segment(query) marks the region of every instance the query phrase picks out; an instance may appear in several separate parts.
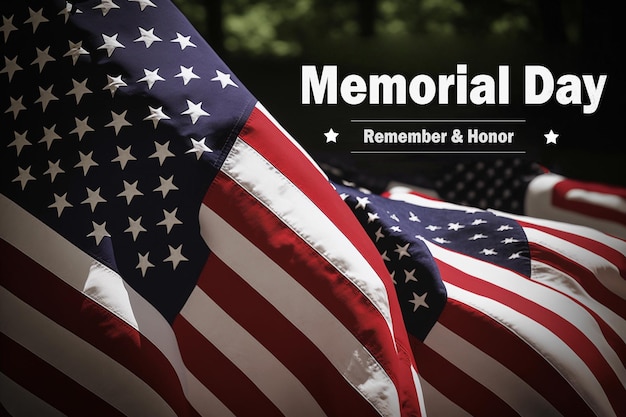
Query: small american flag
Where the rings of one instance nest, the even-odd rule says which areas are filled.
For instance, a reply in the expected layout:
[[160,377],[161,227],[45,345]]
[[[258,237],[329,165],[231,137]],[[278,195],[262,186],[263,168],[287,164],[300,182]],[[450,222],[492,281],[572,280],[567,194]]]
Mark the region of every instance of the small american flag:
[[[422,382],[426,410],[430,416],[625,416],[626,374],[626,242],[586,227],[461,206],[417,195],[410,191],[397,189],[386,198],[338,185],[338,190],[379,248],[394,279]],[[404,263],[435,264],[447,292],[447,302],[435,324],[424,313],[440,305],[432,290],[437,284],[438,275],[423,273],[411,275],[397,271],[400,256]],[[432,328],[423,339],[425,319]],[[389,244],[399,247],[395,254],[389,252]],[[411,317],[419,314],[423,315],[416,324]]]
[[0,396],[3,411],[11,415],[194,416],[265,415],[412,416],[422,414],[418,376],[391,280],[374,246],[318,168],[237,79],[168,0],[90,0],[75,2],[34,1],[4,1],[0,7],[0,61],[2,150],[0,212],[0,351]]

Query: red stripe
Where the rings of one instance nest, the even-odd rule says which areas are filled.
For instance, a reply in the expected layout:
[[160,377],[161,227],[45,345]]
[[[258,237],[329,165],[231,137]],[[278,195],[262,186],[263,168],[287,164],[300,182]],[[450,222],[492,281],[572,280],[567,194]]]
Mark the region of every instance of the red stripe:
[[356,415],[360,416],[379,415],[376,411],[346,380],[315,345],[296,327],[290,322],[271,304],[215,256],[211,256],[197,285],[205,292],[276,357],[298,378],[326,412],[330,415]]
[[571,277],[593,298],[623,318],[626,318],[625,300],[620,297],[604,286],[592,272],[584,266],[578,263],[558,252],[545,247],[536,243],[530,242],[531,256],[533,260],[547,264]]
[[590,416],[595,414],[556,369],[542,356],[508,328],[480,311],[457,300],[449,298],[445,308],[439,319],[441,324],[507,368],[534,389],[564,415]]
[[521,220],[516,220],[526,229],[536,229],[548,234],[576,245],[597,255],[605,259],[619,270],[620,276],[626,280],[626,254],[616,249],[601,242],[576,234],[549,227],[526,222]]
[[0,359],[0,371],[16,383],[51,406],[64,414],[71,416],[83,417],[88,409],[90,416],[124,416],[119,411],[67,376],[5,335],[0,332],[0,351],[2,355]]
[[205,386],[228,408],[237,416],[282,416],[281,412],[276,407],[241,370],[234,365],[221,351],[212,344],[179,314],[173,323],[173,327],[179,341],[179,345],[184,362],[196,378]]
[[197,415],[185,397],[176,374],[170,363],[154,345],[133,328],[111,312],[74,289],[5,241],[0,238],[0,252],[6,261],[0,263],[0,275],[2,279],[2,285],[19,298],[49,318],[117,361],[150,385],[172,408],[180,416],[193,416]]
[[552,332],[571,348],[585,363],[598,380],[618,415],[622,412],[626,414],[626,405],[617,400],[623,397],[626,393],[619,379],[602,354],[591,342],[587,336],[565,319],[543,306],[524,298],[517,294],[467,274],[437,259],[437,262],[444,280],[469,292],[495,300],[507,306],[544,326]]
[[569,179],[564,179],[554,186],[552,192],[552,203],[556,206],[570,211],[574,211],[592,217],[611,221],[626,225],[626,215],[619,211],[590,202],[568,199],[566,194],[573,189],[578,189],[587,192],[592,192],[615,196],[626,199],[626,189],[598,184],[581,182]]
[[[243,235],[277,264],[324,305],[368,350],[385,369],[399,389],[406,386],[406,372],[410,371],[409,362],[398,362],[392,337],[386,322],[380,313],[362,293],[330,263],[316,252],[305,242],[244,190],[221,173],[215,178],[203,202]],[[409,403],[417,404],[416,395],[413,391],[413,399]],[[401,352],[401,356],[409,352]],[[222,198],[228,194],[228,199]]]
[[472,415],[477,416],[497,416],[501,417],[514,416],[520,415],[498,396],[469,376],[435,351],[415,337],[410,336],[411,345],[416,359],[420,368],[420,373],[427,382],[452,402]]

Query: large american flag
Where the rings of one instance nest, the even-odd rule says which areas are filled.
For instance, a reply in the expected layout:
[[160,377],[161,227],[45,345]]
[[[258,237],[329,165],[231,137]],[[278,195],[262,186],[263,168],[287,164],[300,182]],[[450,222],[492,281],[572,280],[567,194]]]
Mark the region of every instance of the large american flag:
[[[626,415],[626,270],[626,241],[586,227],[480,209],[443,202],[407,189],[397,188],[384,197],[337,185],[338,190],[375,242],[393,275],[422,382],[426,410],[430,416],[619,416]],[[448,297],[443,312],[423,341],[423,328],[414,328],[410,321],[417,314],[426,320],[429,309],[438,307],[432,291],[438,284],[433,274],[397,270],[400,258],[404,262],[435,263]],[[389,251],[389,245],[398,247],[394,254]]]
[[90,0],[2,1],[0,84],[1,149],[0,396],[3,412],[11,415],[196,416],[260,415],[417,416],[423,412],[417,371],[391,279],[374,245],[319,169],[237,79],[168,0]]

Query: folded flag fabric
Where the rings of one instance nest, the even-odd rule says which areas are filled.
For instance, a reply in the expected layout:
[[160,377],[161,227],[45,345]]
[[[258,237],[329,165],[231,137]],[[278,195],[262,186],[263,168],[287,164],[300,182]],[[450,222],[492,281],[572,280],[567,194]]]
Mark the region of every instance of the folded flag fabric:
[[76,1],[2,1],[0,35],[1,132],[0,261],[0,399],[3,415],[142,416],[317,415],[414,416],[422,414],[418,376],[393,284],[375,247],[318,168],[237,79],[168,0],[90,0]]
[[[383,256],[394,279],[422,382],[426,410],[430,416],[625,416],[626,371],[626,242],[590,228],[557,222],[472,208],[420,196],[412,191],[397,189],[385,197],[338,185],[338,192],[359,219]],[[448,302],[422,343],[424,328],[412,321],[412,316],[439,306],[439,300],[431,298],[439,276],[445,287]],[[405,263],[435,264],[440,275],[426,273],[413,266],[420,274],[398,273],[397,265],[400,260]],[[389,241],[399,249],[393,253],[389,251]],[[419,290],[406,290],[408,284]]]

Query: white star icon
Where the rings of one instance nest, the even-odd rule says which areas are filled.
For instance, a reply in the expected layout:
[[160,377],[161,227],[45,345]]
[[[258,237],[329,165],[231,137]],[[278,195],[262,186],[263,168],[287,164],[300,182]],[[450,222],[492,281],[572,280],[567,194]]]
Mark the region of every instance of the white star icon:
[[192,138],[191,137],[192,146],[193,147],[185,152],[186,153],[195,153],[198,160],[200,159],[201,155],[205,152],[214,152],[205,144],[206,138],[204,138],[199,141],[197,141]]
[[112,0],[101,0],[101,4],[97,5],[91,9],[100,9],[102,13],[103,16],[106,16],[110,10],[115,9],[119,9],[119,6],[115,4]]
[[131,233],[133,237],[133,241],[136,241],[137,237],[138,237],[139,233],[148,231],[141,225],[142,216],[140,216],[136,219],[132,219],[131,217],[128,217],[129,227],[123,231],[126,232]]
[[16,148],[17,155],[19,156],[24,146],[30,146],[31,144],[26,138],[28,131],[24,131],[23,133],[19,133],[16,131],[14,131],[14,140],[7,146],[15,146]]
[[413,292],[413,299],[408,301],[414,305],[413,310],[414,313],[419,307],[422,307],[429,308],[429,306],[425,301],[426,296],[427,298],[427,292],[426,292],[420,296]]
[[130,205],[130,204],[132,200],[135,196],[142,196],[143,194],[142,192],[138,191],[137,187],[138,181],[135,181],[135,182],[131,184],[124,180],[123,182],[124,187],[124,191],[120,192],[117,196],[118,197],[125,197],[128,205]]
[[167,210],[163,210],[164,219],[158,223],[156,224],[158,225],[165,226],[166,228],[167,233],[169,234],[174,225],[183,224],[176,216],[177,212],[177,208],[176,207],[173,211],[169,212]]
[[155,35],[154,34],[154,28],[150,29],[151,30],[146,30],[140,27],[139,26],[140,35],[142,35],[138,38],[133,41],[136,42],[144,42],[144,43],[147,49],[148,48],[152,45],[153,42],[160,42],[163,40]]
[[188,259],[182,255],[182,244],[177,247],[178,248],[173,248],[172,246],[168,245],[169,250],[171,255],[164,259],[164,262],[172,262],[172,266],[173,270],[175,270],[181,261],[188,261]]
[[154,189],[154,192],[161,192],[164,199],[170,191],[178,190],[179,188],[173,184],[173,175],[168,178],[169,179],[164,179],[163,177],[159,177],[160,182],[160,186]]
[[36,58],[31,62],[31,66],[37,64],[39,68],[39,72],[41,73],[46,63],[49,62],[56,61],[53,57],[49,55],[48,51],[49,51],[50,47],[48,47],[44,50],[40,50],[39,48],[36,48],[37,58]]
[[79,155],[80,161],[73,167],[76,168],[82,168],[83,170],[83,175],[87,175],[88,171],[92,167],[98,166],[98,164],[92,159],[93,151],[87,154],[83,154],[83,153],[79,151]]
[[405,244],[407,245],[401,246],[397,244],[396,245],[396,250],[395,248],[394,252],[398,253],[398,260],[405,256],[410,258],[411,257],[408,251],[408,250],[410,243]]
[[144,73],[145,75],[144,77],[138,80],[138,82],[146,82],[150,90],[156,82],[157,81],[165,81],[165,79],[158,75],[159,68],[154,69],[156,70],[151,71],[147,69],[144,69]]
[[11,81],[14,74],[16,72],[23,69],[17,63],[17,55],[15,58],[11,59],[5,56],[4,58],[5,60],[5,66],[1,71],[0,69],[0,74],[4,73],[8,74],[9,81]]
[[107,51],[107,55],[110,57],[112,55],[116,48],[125,48],[125,46],[119,42],[117,40],[118,34],[112,35],[114,36],[110,36],[103,34],[102,33],[103,42],[105,43],[96,49],[104,49]]
[[326,143],[331,143],[329,142],[337,143],[337,138],[338,134],[339,133],[335,132],[331,127],[328,132],[324,133],[324,134],[326,138]]
[[25,19],[25,23],[31,23],[33,27],[33,33],[35,33],[40,23],[48,22],[49,20],[43,16],[43,9],[40,9],[36,12],[29,8],[29,12],[30,16],[26,21]]
[[46,109],[51,100],[52,101],[58,100],[58,98],[52,94],[52,90],[53,86],[51,86],[47,89],[43,89],[42,87],[38,87],[39,89],[39,98],[34,102],[37,103],[41,103],[42,107],[42,111],[43,109],[44,113]]
[[46,144],[48,151],[51,147],[53,140],[57,140],[62,138],[55,132],[56,127],[56,123],[49,128],[45,127],[43,127],[44,132],[44,136],[40,139],[38,143],[46,143]]
[[69,50],[62,56],[67,57],[71,57],[74,65],[75,64],[76,64],[81,54],[82,55],[88,55],[88,53],[82,46],[82,41],[77,42],[79,43],[74,43],[71,41],[69,41]]
[[18,176],[11,181],[14,182],[20,182],[22,190],[24,190],[26,185],[28,181],[35,180],[35,179],[30,173],[30,171],[31,167],[29,166],[25,169],[23,169],[18,166]]
[[55,162],[48,161],[48,168],[49,169],[44,172],[45,175],[50,175],[51,179],[51,182],[55,182],[54,181],[57,175],[65,172],[60,168],[59,163],[60,165],[60,160],[58,160]]
[[150,154],[149,158],[158,158],[159,162],[159,165],[163,166],[162,165],[166,158],[176,156],[168,149],[169,145],[169,141],[164,144],[161,144],[157,142],[155,142],[155,151],[151,156]]
[[154,267],[154,263],[153,265],[148,259],[149,253],[148,251],[147,253],[143,255],[139,253],[138,256],[139,257],[139,261],[136,267],[136,269],[140,269],[142,274],[142,278],[143,276],[144,278],[148,268]]
[[136,158],[130,153],[131,145],[130,145],[125,149],[124,149],[118,146],[117,147],[118,156],[110,161],[113,162],[119,162],[122,170],[124,170],[127,163],[132,160],[136,160]]
[[187,100],[188,109],[180,114],[183,115],[189,115],[193,124],[195,124],[200,117],[205,116],[210,116],[210,114],[205,111],[201,108],[203,102],[194,103],[189,100]]
[[0,26],[0,30],[3,34],[5,43],[6,43],[10,33],[18,29],[13,25],[12,20],[13,22],[13,16],[7,18],[3,16],[3,18],[2,16],[3,22],[2,26]]
[[128,126],[132,126],[132,124],[128,122],[125,118],[127,111],[126,109],[125,111],[120,114],[114,113],[116,112],[111,111],[112,121],[105,125],[105,127],[113,127],[115,131],[116,137],[118,134],[122,127]]
[[191,79],[200,79],[200,77],[194,73],[193,72],[193,66],[188,68],[183,66],[180,66],[180,73],[174,76],[181,79],[182,77],[184,85],[187,85]]
[[54,196],[55,202],[47,207],[50,208],[55,208],[57,211],[57,216],[60,217],[65,208],[73,207],[72,206],[67,200],[67,193],[66,193],[61,196],[54,194]]
[[184,36],[177,32],[177,36],[176,39],[171,40],[171,42],[179,43],[181,50],[183,50],[187,47],[195,47],[197,46],[190,41],[191,36]]
[[94,129],[90,127],[87,123],[89,117],[85,117],[85,119],[81,120],[77,118],[75,118],[76,128],[69,132],[78,134],[79,138],[81,141],[85,133],[94,131]]
[[546,144],[555,144],[556,146],[557,142],[556,141],[559,136],[559,134],[557,134],[551,129],[547,134],[543,134],[546,139]]
[[405,283],[409,283],[407,282],[412,281],[416,282],[418,281],[416,277],[415,276],[416,269],[414,269],[410,271],[404,270],[405,276]]
[[79,104],[83,96],[86,94],[92,93],[92,91],[88,89],[86,85],[87,81],[87,79],[86,79],[81,82],[80,83],[73,79],[72,78],[73,88],[65,95],[73,95],[75,96],[76,104]]
[[144,11],[145,8],[149,6],[150,7],[157,7],[152,1],[148,0],[128,0],[130,1],[138,3],[141,11]]
[[97,223],[92,221],[93,231],[86,236],[89,237],[94,237],[96,241],[96,245],[99,245],[104,237],[111,237],[111,235],[107,232],[106,227],[106,221],[101,224],[97,224]]
[[229,85],[233,86],[238,88],[238,85],[234,83],[231,79],[231,74],[220,72],[222,71],[216,70],[216,72],[217,76],[211,79],[211,81],[219,81],[221,84],[222,89]]
[[105,199],[101,197],[100,192],[100,188],[95,189],[97,190],[92,190],[88,188],[86,189],[88,197],[80,203],[83,204],[89,204],[92,212],[94,212],[97,205],[97,204],[102,203],[106,203]]
[[105,90],[109,90],[111,93],[112,98],[114,96],[116,91],[121,87],[125,87],[128,85],[122,80],[121,76],[113,77],[109,75],[107,75],[107,85],[102,89]]
[[20,111],[25,110],[26,110],[26,107],[22,104],[23,96],[22,96],[17,99],[13,99],[12,97],[9,97],[11,104],[9,107],[5,112],[5,113],[9,113],[9,112],[13,113],[13,118],[16,119]]
[[154,128],[156,128],[160,120],[167,120],[171,118],[163,113],[162,107],[154,108],[150,106],[149,107],[150,115],[143,119],[144,121],[149,120],[153,121]]

